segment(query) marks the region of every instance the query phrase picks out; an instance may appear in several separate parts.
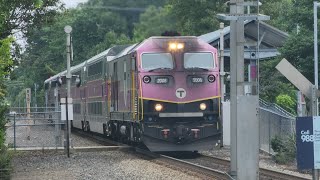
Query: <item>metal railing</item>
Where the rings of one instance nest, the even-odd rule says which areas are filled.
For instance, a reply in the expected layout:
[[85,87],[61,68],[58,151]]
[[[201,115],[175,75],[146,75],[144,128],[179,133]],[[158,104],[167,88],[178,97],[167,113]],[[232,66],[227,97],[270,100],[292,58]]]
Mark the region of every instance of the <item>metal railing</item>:
[[296,116],[291,113],[290,113],[278,105],[274,103],[270,103],[265,101],[266,100],[260,99],[259,100],[260,108],[264,108],[270,111],[270,110],[275,112],[273,113],[278,113],[283,116],[287,117],[291,117],[293,118]]

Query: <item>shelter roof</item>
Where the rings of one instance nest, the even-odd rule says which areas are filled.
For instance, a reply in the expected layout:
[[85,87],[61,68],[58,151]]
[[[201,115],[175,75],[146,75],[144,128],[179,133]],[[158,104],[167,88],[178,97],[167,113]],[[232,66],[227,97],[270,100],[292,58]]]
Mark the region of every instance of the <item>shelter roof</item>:
[[[255,59],[258,57],[262,59],[276,56],[280,54],[277,49],[278,48],[283,46],[285,41],[289,36],[287,33],[280,30],[266,23],[261,21],[252,20],[244,22],[245,48],[245,59]],[[220,29],[215,31],[199,36],[199,38],[210,44],[218,49],[220,38]],[[226,26],[223,30],[225,44],[224,46],[225,52],[225,56],[230,56],[230,26]],[[259,56],[256,56],[256,49],[258,39],[258,35],[261,42],[259,47],[260,51]],[[258,33],[258,29],[259,29],[259,33]],[[259,23],[259,27],[258,26]]]

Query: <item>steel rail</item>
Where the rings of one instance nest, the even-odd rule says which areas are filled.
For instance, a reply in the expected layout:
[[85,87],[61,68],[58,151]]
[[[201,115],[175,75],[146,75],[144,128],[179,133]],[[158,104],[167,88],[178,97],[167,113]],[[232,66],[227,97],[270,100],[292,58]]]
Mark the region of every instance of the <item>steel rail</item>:
[[[259,171],[260,179],[265,178],[270,179],[289,180],[310,180],[310,178],[308,178],[291,174],[274,170],[269,169],[261,167],[260,166]],[[209,158],[215,163],[220,164],[226,166],[230,166],[230,160],[224,159],[217,157],[212,156],[200,155]]]
[[229,179],[229,177],[227,173],[223,171],[221,171],[203,166],[189,162],[179,159],[164,155],[151,152],[150,151],[139,148],[135,148],[136,152],[144,155],[153,158],[153,161],[157,163],[168,167],[175,170],[187,172],[192,175],[199,177],[202,179],[214,179],[225,180]]

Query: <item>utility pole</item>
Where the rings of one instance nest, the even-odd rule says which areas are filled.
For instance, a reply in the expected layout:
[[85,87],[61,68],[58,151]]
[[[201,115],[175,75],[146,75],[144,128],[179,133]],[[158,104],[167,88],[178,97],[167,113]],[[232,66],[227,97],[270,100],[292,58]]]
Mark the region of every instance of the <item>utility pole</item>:
[[242,180],[256,180],[259,176],[259,128],[258,113],[259,99],[258,95],[245,96],[244,91],[244,45],[245,41],[244,36],[244,20],[268,20],[270,17],[258,14],[253,15],[249,14],[244,14],[244,6],[258,6],[258,2],[244,2],[244,0],[230,0],[230,15],[222,14],[218,14],[218,18],[231,21],[230,26],[230,68],[231,80],[230,78],[231,104],[231,129],[230,127],[231,135],[231,169],[230,173],[231,179]]
[[[318,89],[318,35],[317,20],[318,22],[317,13],[317,9],[320,4],[316,1],[314,1],[314,68],[315,90],[313,91],[317,91]],[[319,115],[318,110],[318,97],[314,96],[314,101],[313,105],[314,107],[312,113],[313,116],[317,116]],[[318,180],[319,178],[319,172],[317,169],[313,169],[313,180]]]
[[[71,36],[70,34],[72,30],[72,27],[68,25],[66,26],[65,26],[64,30],[67,35],[66,47],[67,55],[67,72],[66,76],[67,82],[67,88],[66,107],[68,107],[68,102],[67,98],[71,98],[70,88],[71,84],[71,72],[70,68],[71,50]],[[67,137],[66,144],[68,151],[68,158],[69,156],[70,138],[71,132],[71,128],[70,121],[67,113],[66,123]]]
[[[238,121],[237,116],[238,118],[238,106],[237,97],[240,95],[244,95],[244,89],[242,84],[244,81],[244,49],[243,44],[239,44],[244,42],[244,20],[233,20],[230,24],[230,67],[231,76],[230,83],[230,95],[231,115],[230,113],[231,121],[231,126],[230,130],[231,134],[231,170],[230,174],[233,178],[238,180],[240,175],[238,172],[238,167],[237,167],[239,159],[237,152],[238,152],[238,144],[239,140],[237,139],[238,129],[237,125]],[[244,0],[231,0],[230,3],[230,14],[243,14],[244,8],[236,5],[236,3],[242,3]],[[238,82],[240,86],[236,86]]]

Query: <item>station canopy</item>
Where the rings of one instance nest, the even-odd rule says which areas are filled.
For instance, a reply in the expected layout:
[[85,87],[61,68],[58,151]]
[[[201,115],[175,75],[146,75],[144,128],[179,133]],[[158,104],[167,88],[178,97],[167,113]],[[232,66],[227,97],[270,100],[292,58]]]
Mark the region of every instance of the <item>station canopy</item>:
[[[259,56],[259,60],[263,60],[267,58],[274,57],[280,55],[278,48],[282,47],[286,40],[289,36],[288,34],[264,22],[260,21],[259,23],[256,20],[244,21],[244,34],[245,38],[244,51],[244,60],[257,60]],[[218,30],[199,36],[199,38],[210,44],[214,47],[219,49],[220,33],[220,28]],[[228,26],[223,29],[224,37],[224,55],[225,59],[230,59],[230,26]],[[257,52],[258,30],[258,23],[259,25],[259,41],[261,42],[259,48],[259,55]]]

